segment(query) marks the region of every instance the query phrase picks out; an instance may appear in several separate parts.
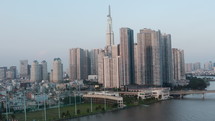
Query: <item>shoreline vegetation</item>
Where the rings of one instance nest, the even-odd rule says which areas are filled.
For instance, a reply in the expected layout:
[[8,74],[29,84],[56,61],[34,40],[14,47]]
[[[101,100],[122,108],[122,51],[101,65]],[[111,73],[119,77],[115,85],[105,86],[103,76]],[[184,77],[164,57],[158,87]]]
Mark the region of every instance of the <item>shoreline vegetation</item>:
[[205,90],[210,84],[210,78],[204,78],[190,77],[185,78],[190,81],[188,85],[182,86],[174,86],[172,89],[172,91],[179,90]]

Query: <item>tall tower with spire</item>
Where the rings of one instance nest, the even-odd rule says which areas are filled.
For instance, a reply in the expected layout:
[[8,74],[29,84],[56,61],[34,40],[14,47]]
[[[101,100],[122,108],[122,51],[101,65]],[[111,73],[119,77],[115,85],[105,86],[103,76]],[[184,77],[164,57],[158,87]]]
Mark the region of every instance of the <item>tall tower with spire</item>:
[[111,9],[109,4],[109,12],[107,16],[107,25],[106,40],[106,46],[110,46],[114,45],[114,34],[112,28],[112,24]]

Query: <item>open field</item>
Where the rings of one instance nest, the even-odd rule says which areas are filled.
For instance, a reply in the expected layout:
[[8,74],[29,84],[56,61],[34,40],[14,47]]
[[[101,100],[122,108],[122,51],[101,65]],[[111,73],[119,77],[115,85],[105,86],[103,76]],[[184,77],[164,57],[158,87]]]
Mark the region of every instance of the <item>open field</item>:
[[[55,107],[57,108],[47,109],[46,111],[47,121],[51,121],[61,119],[71,118],[76,117],[87,115],[93,114],[106,111],[104,109],[104,104],[93,104],[93,110],[91,113],[91,105],[88,103],[84,103],[82,104],[78,104],[77,107],[77,115],[75,115],[75,107],[74,105],[70,106],[61,107],[60,110],[60,119],[59,116],[59,108]],[[27,121],[34,121],[32,120],[39,121],[45,121],[44,110],[39,110],[41,111],[27,112]],[[25,119],[25,117],[24,112],[22,113],[16,113],[15,115],[15,119],[17,119],[19,121],[24,121]],[[111,110],[112,108],[112,107],[107,105],[107,110]],[[11,115],[9,115],[10,120],[11,119]]]

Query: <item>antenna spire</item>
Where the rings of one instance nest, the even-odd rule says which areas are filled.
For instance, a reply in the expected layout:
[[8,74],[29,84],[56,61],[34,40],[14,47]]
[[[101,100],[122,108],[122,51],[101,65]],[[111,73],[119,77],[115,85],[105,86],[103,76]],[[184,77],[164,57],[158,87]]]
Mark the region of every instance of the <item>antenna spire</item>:
[[111,16],[111,8],[109,4],[109,16]]

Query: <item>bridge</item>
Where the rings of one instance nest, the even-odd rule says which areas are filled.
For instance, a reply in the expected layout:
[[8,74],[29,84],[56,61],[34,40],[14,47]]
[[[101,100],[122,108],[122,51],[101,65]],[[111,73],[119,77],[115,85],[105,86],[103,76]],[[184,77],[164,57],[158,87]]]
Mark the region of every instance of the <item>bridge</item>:
[[215,90],[182,90],[178,91],[170,91],[170,95],[175,96],[180,96],[180,98],[183,98],[184,95],[195,94],[202,94],[202,98],[204,99],[204,95],[207,93],[215,93]]

